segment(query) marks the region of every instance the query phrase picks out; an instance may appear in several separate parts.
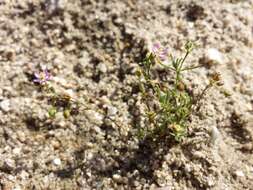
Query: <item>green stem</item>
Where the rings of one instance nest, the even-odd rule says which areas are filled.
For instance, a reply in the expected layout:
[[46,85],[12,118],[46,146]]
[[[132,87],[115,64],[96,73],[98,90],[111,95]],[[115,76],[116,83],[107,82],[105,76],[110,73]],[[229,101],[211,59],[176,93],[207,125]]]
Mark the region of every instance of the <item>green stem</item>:
[[185,61],[190,52],[188,51],[187,51],[184,57],[180,63],[179,69],[181,72],[183,64]]

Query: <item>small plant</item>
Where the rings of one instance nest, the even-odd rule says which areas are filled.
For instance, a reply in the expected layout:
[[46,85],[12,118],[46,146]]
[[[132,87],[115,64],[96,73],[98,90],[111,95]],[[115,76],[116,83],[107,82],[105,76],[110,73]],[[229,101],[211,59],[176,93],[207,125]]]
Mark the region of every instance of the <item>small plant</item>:
[[[181,58],[175,58],[168,53],[168,49],[164,48],[157,44],[153,46],[152,52],[148,53],[146,57],[143,61],[137,73],[139,79],[139,83],[142,96],[142,100],[146,108],[146,115],[147,127],[141,131],[141,137],[150,134],[160,137],[169,133],[170,135],[174,136],[177,141],[180,141],[187,133],[189,118],[194,111],[198,110],[200,105],[199,102],[210,88],[215,85],[221,85],[220,79],[220,75],[217,73],[213,75],[208,85],[204,88],[200,94],[195,96],[188,92],[183,80],[183,73],[200,67],[199,65],[197,66],[188,67],[184,65],[187,58],[194,48],[194,44],[188,41],[185,45],[185,55]],[[154,66],[159,65],[173,73],[172,84],[168,86],[168,81],[163,82],[156,80],[154,73]],[[165,64],[166,60],[171,60],[171,64]]]
[[[59,86],[54,84],[53,79],[53,78],[50,73],[46,68],[43,68],[41,72],[37,73],[34,74],[34,78],[33,82],[38,85],[42,97],[47,99],[50,106],[48,110],[48,114],[49,118],[54,119],[57,113],[61,112],[66,119],[70,117],[71,116],[79,114],[80,112],[89,110],[90,111],[94,109],[94,111],[98,113],[103,115],[107,115],[107,110],[105,109],[101,109],[97,107],[90,105],[87,97],[83,101],[77,98],[74,98],[68,91],[64,90],[60,90]],[[119,124],[115,122],[113,118],[107,117],[106,118],[112,121],[115,125],[119,126]]]
[[48,101],[51,106],[48,111],[48,114],[50,118],[54,118],[57,112],[62,111],[65,118],[68,118],[70,115],[78,112],[79,108],[82,103],[77,100],[73,99],[68,93],[64,92],[60,92],[56,91],[55,87],[51,84],[52,78],[51,73],[50,75],[49,71],[45,68],[44,67],[40,73],[36,73],[34,74],[35,80],[34,78],[33,82],[38,84],[40,89],[43,94],[48,100]]

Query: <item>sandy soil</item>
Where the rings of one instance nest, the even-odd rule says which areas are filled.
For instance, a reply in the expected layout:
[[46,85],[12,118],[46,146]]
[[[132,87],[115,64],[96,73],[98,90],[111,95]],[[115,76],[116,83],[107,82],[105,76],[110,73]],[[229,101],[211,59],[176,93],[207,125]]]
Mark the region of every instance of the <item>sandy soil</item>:
[[[0,159],[0,189],[9,190],[48,189],[52,190],[65,189],[69,190],[102,189],[141,189],[180,190],[199,189],[230,190],[253,189],[253,14],[253,0],[195,0],[191,1],[183,0],[57,0],[0,0]],[[163,141],[153,144],[148,141],[140,141],[136,136],[137,127],[143,127],[143,106],[140,101],[140,95],[137,85],[136,69],[153,42],[159,42],[167,46],[172,53],[179,54],[186,40],[197,41],[198,47],[189,58],[187,64],[192,65],[200,63],[206,66],[191,73],[187,73],[185,83],[196,93],[207,84],[209,74],[220,71],[225,85],[219,89],[214,89],[206,96],[199,114],[192,116],[189,135],[181,144]],[[105,110],[106,116],[93,111],[81,112],[65,120],[61,111],[57,114],[55,119],[49,119],[47,111],[50,106],[32,80],[34,72],[39,70],[45,64],[54,77],[54,82],[80,100],[89,97],[89,106]],[[165,71],[161,69],[157,71],[160,77],[164,77]],[[210,55],[211,48],[215,49],[216,55]],[[214,64],[211,59],[217,60]],[[115,120],[117,124],[110,120]]]

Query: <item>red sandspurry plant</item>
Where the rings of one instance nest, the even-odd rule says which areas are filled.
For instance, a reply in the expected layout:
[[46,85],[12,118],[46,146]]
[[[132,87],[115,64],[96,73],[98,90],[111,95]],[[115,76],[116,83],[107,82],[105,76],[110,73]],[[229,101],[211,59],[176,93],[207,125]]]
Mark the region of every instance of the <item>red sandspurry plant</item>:
[[70,116],[70,114],[77,110],[80,104],[80,102],[74,99],[73,98],[69,93],[61,91],[59,92],[52,83],[54,78],[46,67],[43,67],[41,72],[35,72],[34,74],[34,78],[33,82],[39,85],[41,89],[51,106],[49,110],[48,109],[48,113],[51,118],[55,117],[55,114],[59,111],[63,111],[64,115],[66,118]]
[[[140,129],[139,135],[143,137],[150,135],[158,138],[168,134],[173,136],[178,141],[182,140],[182,138],[186,136],[189,123],[189,117],[193,112],[198,110],[200,101],[211,87],[217,85],[221,85],[221,79],[219,74],[214,74],[209,83],[202,91],[199,95],[193,95],[188,92],[183,80],[183,73],[200,67],[200,65],[194,66],[185,66],[184,64],[187,58],[194,48],[194,44],[188,41],[185,45],[185,53],[183,57],[179,58],[175,58],[170,54],[169,54],[167,49],[156,43],[153,47],[151,52],[146,55],[146,57],[141,64],[137,74],[139,78],[139,84],[142,96],[142,101],[146,109],[146,124],[144,129]],[[157,81],[153,74],[154,66],[158,64],[166,69],[172,71],[173,75],[172,77],[173,83],[172,85],[168,85],[168,81]],[[171,64],[164,64],[165,61],[169,61]],[[155,102],[152,106],[151,102]]]
[[[71,115],[75,115],[82,111],[95,109],[94,111],[104,115],[106,115],[105,111],[101,109],[97,108],[95,108],[88,103],[77,98],[72,95],[69,91],[62,89],[60,89],[60,85],[61,85],[58,78],[57,77],[53,77],[50,72],[46,67],[43,67],[42,71],[40,72],[35,72],[34,74],[34,78],[33,83],[38,84],[42,94],[48,100],[50,107],[48,111],[48,115],[52,120],[58,112],[63,112],[63,114],[65,118],[69,118]],[[118,125],[113,119],[108,117],[107,119],[111,120],[113,122],[117,125]]]

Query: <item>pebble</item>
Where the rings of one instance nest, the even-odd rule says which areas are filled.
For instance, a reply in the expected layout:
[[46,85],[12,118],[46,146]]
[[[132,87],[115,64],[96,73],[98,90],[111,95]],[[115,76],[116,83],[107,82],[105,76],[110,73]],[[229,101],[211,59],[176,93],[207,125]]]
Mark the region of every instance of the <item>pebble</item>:
[[113,176],[113,180],[118,183],[126,183],[126,181],[122,176],[118,174],[114,174]]
[[184,169],[185,169],[186,172],[189,173],[192,171],[191,166],[190,164],[186,164]]
[[58,126],[63,127],[66,125],[65,119],[62,113],[63,112],[57,112],[55,115],[55,122]]
[[201,158],[205,158],[205,155],[200,151],[194,151],[193,154],[193,158],[197,159]]
[[85,113],[87,117],[90,121],[91,122],[95,124],[100,125],[103,123],[103,118],[105,117],[101,114],[93,110],[87,110]]
[[208,179],[207,184],[210,188],[211,187],[215,185],[215,181],[212,179]]
[[99,63],[101,64],[98,64],[97,68],[100,72],[105,73],[107,72],[107,68],[105,64],[103,63]]
[[14,61],[16,57],[16,55],[14,51],[8,51],[6,54],[7,59],[10,61]]
[[55,149],[59,149],[60,145],[60,142],[55,140],[54,140],[50,142],[52,143],[51,144],[54,148]]
[[93,153],[89,152],[88,154],[87,152],[86,158],[87,160],[91,160],[93,157],[94,156]]
[[216,142],[221,136],[220,132],[219,131],[216,126],[212,126],[211,129],[211,139],[210,140],[212,145],[213,143],[213,146]]
[[18,131],[17,133],[18,139],[21,140],[19,141],[24,143],[26,140],[26,136],[24,132],[22,131]]
[[15,161],[11,159],[6,159],[4,162],[4,168],[6,168],[6,169],[11,171],[15,169],[16,165],[15,167]]
[[23,190],[18,186],[13,189],[14,190]]
[[61,159],[60,158],[56,158],[53,160],[53,164],[57,166],[61,165]]
[[10,105],[10,100],[6,99],[7,100],[4,100],[0,102],[0,106],[1,110],[3,110],[5,112],[9,112],[11,110]]
[[115,116],[117,114],[118,110],[116,107],[112,106],[108,106],[107,108],[107,112],[108,116]]
[[46,0],[47,8],[49,10],[46,10],[50,13],[52,13],[58,10],[63,9],[64,9],[66,2],[66,0]]
[[22,170],[20,174],[21,179],[25,180],[26,179],[30,176],[29,175],[26,171]]
[[235,172],[236,177],[244,177],[245,176],[243,172],[244,171],[238,170],[236,171]]
[[21,151],[21,148],[17,148],[19,147],[13,149],[13,154],[16,155],[20,155]]
[[214,64],[222,64],[223,62],[223,57],[220,51],[214,48],[211,48],[207,50],[205,54],[205,58],[204,60],[205,64],[209,65],[210,66]]

